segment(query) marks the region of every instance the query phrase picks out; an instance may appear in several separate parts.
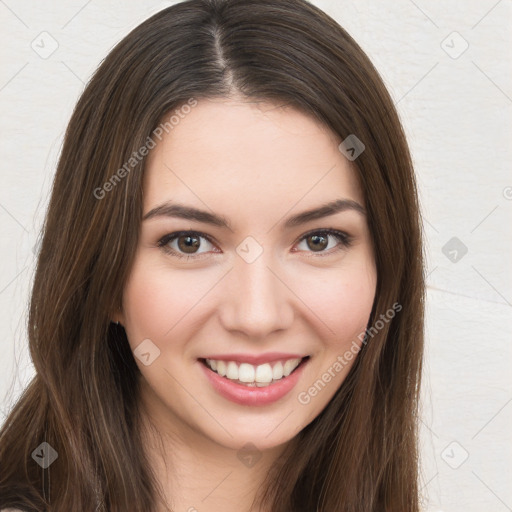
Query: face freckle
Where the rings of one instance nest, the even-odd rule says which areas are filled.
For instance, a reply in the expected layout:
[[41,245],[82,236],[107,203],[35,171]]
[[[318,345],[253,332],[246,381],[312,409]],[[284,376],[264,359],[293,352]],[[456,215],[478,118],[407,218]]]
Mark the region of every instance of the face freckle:
[[[355,357],[336,372],[328,384],[306,403],[297,397],[308,390],[348,350],[360,344],[375,298],[376,274],[372,244],[365,213],[364,198],[353,165],[337,150],[341,139],[310,117],[288,107],[230,99],[202,100],[152,150],[147,159],[144,182],[144,215],[138,249],[124,290],[121,320],[133,350],[148,339],[158,355],[149,365],[136,358],[142,374],[142,397],[156,419],[186,438],[193,435],[207,442],[237,448],[249,439],[262,450],[288,442],[326,407],[355,361]],[[213,385],[203,359],[213,355],[265,356],[271,353],[309,357],[286,379],[295,379],[293,386],[277,399],[258,404],[230,399]],[[301,214],[336,202],[339,211],[305,219]],[[293,419],[280,424],[293,410]],[[280,381],[260,390],[281,386]]]

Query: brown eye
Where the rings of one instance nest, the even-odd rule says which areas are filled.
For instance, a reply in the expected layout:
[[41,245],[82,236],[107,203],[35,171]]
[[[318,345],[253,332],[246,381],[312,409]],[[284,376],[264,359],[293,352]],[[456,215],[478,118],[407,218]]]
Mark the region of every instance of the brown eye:
[[188,232],[177,232],[169,234],[160,239],[158,244],[164,251],[172,256],[191,258],[197,258],[205,256],[215,248],[214,244],[209,239],[207,235],[192,231]]
[[199,247],[200,243],[199,237],[187,235],[181,235],[177,239],[178,248],[185,253],[194,254]]
[[312,253],[316,256],[324,256],[335,254],[338,250],[347,249],[350,247],[352,241],[352,237],[346,233],[338,230],[329,229],[327,230],[320,230],[313,232],[307,233],[301,238],[297,247],[301,251],[308,253]]
[[314,234],[307,237],[306,241],[309,248],[314,251],[323,251],[328,245],[328,236]]

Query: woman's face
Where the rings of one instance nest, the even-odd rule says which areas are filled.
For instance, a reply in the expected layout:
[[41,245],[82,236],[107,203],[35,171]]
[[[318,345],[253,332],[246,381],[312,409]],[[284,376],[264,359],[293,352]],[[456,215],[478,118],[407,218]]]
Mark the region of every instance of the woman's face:
[[[355,359],[345,358],[346,352],[357,353],[373,304],[376,282],[374,258],[361,190],[350,163],[337,148],[341,140],[311,118],[293,109],[270,104],[221,99],[200,101],[169,130],[148,156],[144,185],[144,213],[138,249],[125,289],[120,317],[142,375],[142,398],[153,419],[185,439],[199,439],[238,450],[249,442],[262,451],[289,441],[324,409],[342,383]],[[336,212],[321,207],[340,200],[343,207]]]

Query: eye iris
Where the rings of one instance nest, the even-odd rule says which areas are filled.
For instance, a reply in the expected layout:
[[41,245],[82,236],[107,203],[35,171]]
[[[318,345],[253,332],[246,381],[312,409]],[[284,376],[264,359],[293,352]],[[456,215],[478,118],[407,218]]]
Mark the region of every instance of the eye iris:
[[[327,236],[321,235],[312,235],[308,237],[307,238],[308,247],[315,251],[320,251],[326,248],[328,244],[328,240]],[[310,241],[313,241],[313,245],[310,244]]]
[[[183,235],[178,238],[178,246],[181,251],[188,253],[195,253],[194,249],[198,249],[200,244],[198,237],[187,235]],[[183,239],[186,241],[182,244]]]

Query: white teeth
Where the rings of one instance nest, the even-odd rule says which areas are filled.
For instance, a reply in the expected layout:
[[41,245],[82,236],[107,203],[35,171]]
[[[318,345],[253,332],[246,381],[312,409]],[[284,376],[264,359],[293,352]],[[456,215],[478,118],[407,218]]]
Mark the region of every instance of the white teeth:
[[[242,382],[250,383],[255,381],[255,370],[254,366],[251,365],[246,363],[242,363],[238,369],[238,379]],[[236,363],[234,363],[235,365],[236,367]],[[262,381],[257,381],[260,382]]]
[[274,380],[278,380],[282,378],[283,376],[283,366],[281,362],[279,362],[275,364],[273,368],[273,378]]
[[299,365],[302,360],[301,358],[286,360],[283,364],[280,360],[273,365],[266,363],[256,366],[246,363],[242,363],[239,365],[234,361],[229,361],[206,359],[206,363],[210,368],[221,376],[233,380],[252,386],[264,387],[272,383],[290,375],[295,368]]
[[234,380],[238,380],[239,378],[239,374],[238,367],[236,363],[232,361],[231,361],[227,363],[226,377],[229,379]]
[[255,381],[258,383],[270,383],[273,379],[273,374],[272,367],[267,362],[266,364],[260,365],[256,368]]
[[[221,376],[223,377],[226,376],[226,365],[224,361],[216,361],[217,365],[217,367],[215,371]],[[211,363],[211,361],[213,360],[207,360],[210,365]]]
[[292,360],[287,360],[284,365],[283,372],[283,373],[285,377],[289,376],[292,371],[298,366],[297,359],[296,359]]

